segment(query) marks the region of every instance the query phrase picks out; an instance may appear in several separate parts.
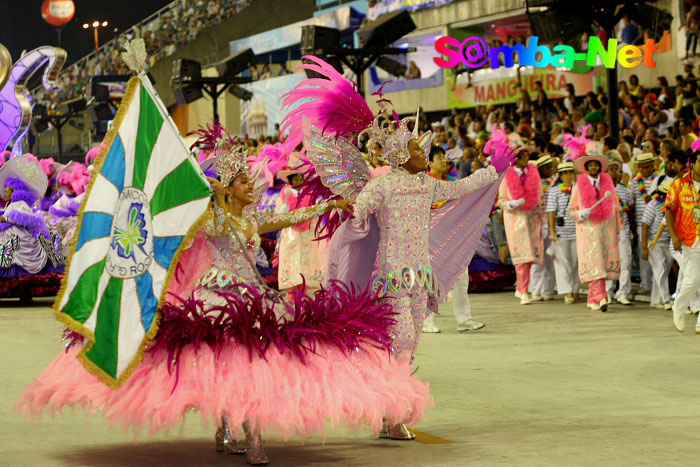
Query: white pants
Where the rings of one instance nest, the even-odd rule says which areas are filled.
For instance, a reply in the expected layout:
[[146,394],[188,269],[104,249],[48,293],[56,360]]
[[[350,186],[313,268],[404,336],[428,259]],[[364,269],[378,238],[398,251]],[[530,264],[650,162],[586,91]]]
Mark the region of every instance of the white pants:
[[[453,309],[458,325],[461,325],[472,319],[469,299],[468,295],[469,279],[469,274],[467,270],[465,272],[455,285],[455,287],[451,293]],[[434,325],[434,313],[429,313],[428,317],[425,319],[424,326]]]
[[628,235],[626,233],[618,238],[618,242],[621,268],[618,291],[614,294],[614,281],[609,279],[606,283],[608,295],[611,297],[623,295],[629,297],[631,293],[631,280],[632,254],[631,241]]
[[[642,258],[642,249],[641,245],[642,241],[642,231],[641,226],[638,230],[638,250],[640,273],[640,288],[647,290],[652,290],[653,286],[653,275],[651,265],[649,261]],[[651,229],[649,229],[649,237],[648,242],[655,237],[656,232],[651,233]]]
[[[676,290],[676,298],[673,307],[674,311],[679,310],[686,312],[689,307],[694,310],[700,308],[700,282],[700,263],[700,245],[696,245],[693,249],[683,245],[682,252],[673,250],[671,254],[679,265],[679,275]],[[689,279],[686,270],[689,268],[691,269]],[[693,287],[694,282],[696,284],[694,289]]]
[[[533,295],[539,296],[548,295],[554,295],[554,287],[555,283],[554,274],[554,261],[551,256],[545,254],[544,257],[543,262],[539,264],[536,263],[532,265],[530,275],[530,288],[529,292]],[[544,251],[547,251],[552,242],[549,238],[544,238]]]
[[653,282],[651,296],[651,304],[663,304],[671,301],[668,279],[673,260],[667,243],[659,243],[649,251],[649,260],[653,273]]
[[553,244],[554,256],[553,260],[558,294],[575,294],[579,292],[580,284],[578,269],[578,261],[576,240],[568,240],[560,239]]

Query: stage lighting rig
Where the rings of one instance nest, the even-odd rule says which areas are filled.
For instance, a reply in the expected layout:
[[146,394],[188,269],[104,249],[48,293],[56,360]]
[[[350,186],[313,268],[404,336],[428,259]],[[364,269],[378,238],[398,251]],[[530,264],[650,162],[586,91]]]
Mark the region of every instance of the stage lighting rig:
[[[348,47],[340,47],[340,33],[337,29],[315,26],[303,26],[302,31],[302,55],[316,55],[322,57],[342,74],[342,66],[337,63],[341,62],[351,69],[356,76],[358,87],[362,93],[362,74],[373,62],[380,60],[376,65],[395,76],[403,76],[406,71],[406,66],[383,55],[398,55],[414,52],[416,48],[393,48],[389,46],[402,37],[416,29],[415,25],[408,11],[404,11],[385,15],[375,21],[362,26],[357,32],[360,48]],[[307,76],[311,76],[307,71]]]
[[201,64],[195,60],[185,59],[178,59],[173,62],[171,74],[171,82],[178,106],[185,105],[200,99],[205,93],[212,98],[213,114],[215,120],[219,120],[218,107],[218,98],[232,86],[235,86],[229,91],[234,95],[245,100],[252,98],[252,93],[236,85],[252,82],[251,78],[245,78],[236,76],[257,63],[256,58],[252,49],[245,49],[214,64],[219,77],[201,77]]

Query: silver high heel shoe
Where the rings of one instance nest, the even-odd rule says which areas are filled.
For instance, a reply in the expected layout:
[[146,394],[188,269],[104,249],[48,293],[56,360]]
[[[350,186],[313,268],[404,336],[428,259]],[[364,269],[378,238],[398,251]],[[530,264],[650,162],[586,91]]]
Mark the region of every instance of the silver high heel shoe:
[[264,450],[260,433],[252,434],[247,423],[246,422],[243,426],[246,437],[246,460],[249,465],[266,465],[270,462]]
[[234,454],[238,455],[246,453],[246,448],[236,441],[232,439],[226,417],[223,417],[221,423],[218,428],[215,437],[215,448],[217,452],[225,452],[228,454]]

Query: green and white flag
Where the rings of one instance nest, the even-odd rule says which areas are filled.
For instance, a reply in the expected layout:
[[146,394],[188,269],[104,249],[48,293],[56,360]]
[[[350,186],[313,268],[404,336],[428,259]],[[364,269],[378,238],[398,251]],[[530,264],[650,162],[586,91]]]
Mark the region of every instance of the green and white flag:
[[178,254],[189,236],[193,235],[208,206],[210,191],[207,181],[147,78],[142,75],[132,78],[99,157],[96,162],[87,196],[79,214],[79,222],[70,254],[70,262],[55,307],[57,318],[86,338],[86,344],[78,357],[85,367],[111,387],[119,387],[137,367],[146,344],[157,332],[157,311],[164,301],[169,281],[176,267]]

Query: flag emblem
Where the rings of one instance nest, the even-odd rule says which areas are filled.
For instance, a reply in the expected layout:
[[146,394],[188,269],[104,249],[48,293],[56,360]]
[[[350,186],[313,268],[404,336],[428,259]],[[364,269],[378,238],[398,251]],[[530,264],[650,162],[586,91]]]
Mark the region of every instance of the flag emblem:
[[208,207],[210,191],[208,183],[186,146],[165,108],[145,76],[136,76],[129,81],[127,91],[95,166],[86,198],[79,214],[79,223],[71,250],[69,263],[62,288],[54,305],[58,319],[86,338],[86,342],[78,358],[88,370],[112,387],[119,387],[137,366],[148,341],[154,337],[158,328],[157,310],[164,300],[170,278],[174,271],[180,250],[196,232]]

